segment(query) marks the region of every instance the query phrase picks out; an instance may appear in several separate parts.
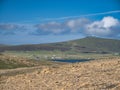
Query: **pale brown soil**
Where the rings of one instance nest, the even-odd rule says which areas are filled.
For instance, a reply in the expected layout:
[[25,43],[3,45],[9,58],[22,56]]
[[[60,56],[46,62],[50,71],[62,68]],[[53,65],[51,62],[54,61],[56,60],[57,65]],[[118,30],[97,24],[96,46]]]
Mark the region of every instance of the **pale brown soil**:
[[[6,70],[0,70],[1,73],[0,74],[1,75],[0,80],[0,90],[120,90],[120,59],[117,58],[115,59],[100,60],[87,62],[82,63],[70,64],[58,66],[51,66],[53,67],[48,66],[31,68],[25,68],[26,72],[26,73],[11,75],[8,74],[11,72],[14,72],[15,69],[11,70],[12,71]],[[23,71],[25,70],[23,69],[18,69],[18,70]],[[34,70],[28,73],[27,71]],[[6,74],[7,74],[9,75],[5,75]],[[15,70],[17,71],[17,69]]]

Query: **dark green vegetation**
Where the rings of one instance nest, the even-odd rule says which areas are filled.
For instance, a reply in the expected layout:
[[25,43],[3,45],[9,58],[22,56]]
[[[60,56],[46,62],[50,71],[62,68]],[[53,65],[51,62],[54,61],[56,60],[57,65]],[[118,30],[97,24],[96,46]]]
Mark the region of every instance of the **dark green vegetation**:
[[109,53],[116,53],[116,52],[120,53],[120,40],[108,39],[101,38],[91,37],[86,37],[86,38],[75,40],[73,40],[65,42],[54,43],[46,44],[41,44],[25,45],[10,46],[6,46],[2,45],[0,48],[0,51],[7,51],[5,50],[10,51],[37,51],[35,50],[39,51],[37,50],[52,51],[57,51],[68,52],[69,54],[72,53],[100,53],[104,54]]

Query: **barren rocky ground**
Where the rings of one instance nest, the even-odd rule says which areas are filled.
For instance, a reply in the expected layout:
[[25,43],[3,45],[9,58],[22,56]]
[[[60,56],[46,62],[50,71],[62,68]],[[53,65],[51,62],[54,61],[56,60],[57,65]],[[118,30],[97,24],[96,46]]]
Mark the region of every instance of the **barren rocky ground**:
[[[10,69],[4,70],[0,70],[0,90],[120,90],[120,59],[118,58],[113,58],[115,59],[110,59],[93,61],[81,63],[69,64],[57,66],[47,66],[37,67],[33,67],[14,69],[8,70]],[[24,70],[24,74],[19,72],[23,72]],[[10,74],[13,73],[15,74]],[[17,73],[14,73],[15,72]]]

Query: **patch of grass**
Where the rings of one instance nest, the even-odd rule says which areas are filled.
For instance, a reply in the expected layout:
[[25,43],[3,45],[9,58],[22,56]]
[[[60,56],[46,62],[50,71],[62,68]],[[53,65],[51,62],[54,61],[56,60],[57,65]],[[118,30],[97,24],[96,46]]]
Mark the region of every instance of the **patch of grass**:
[[37,63],[35,63],[31,60],[29,60],[25,58],[21,57],[20,59],[20,57],[16,57],[9,55],[1,55],[0,58],[0,69],[11,69],[23,67],[28,67],[33,66]]
[[21,67],[28,67],[28,65],[17,63],[12,63],[14,62],[0,60],[0,69],[11,69]]
[[11,69],[24,67],[28,67],[41,66],[49,66],[61,64],[62,63],[58,63],[43,59],[40,58],[40,60],[36,60],[32,58],[33,59],[30,58],[22,57],[12,54],[14,55],[7,54],[3,54],[5,55],[1,55],[0,58],[0,69]]

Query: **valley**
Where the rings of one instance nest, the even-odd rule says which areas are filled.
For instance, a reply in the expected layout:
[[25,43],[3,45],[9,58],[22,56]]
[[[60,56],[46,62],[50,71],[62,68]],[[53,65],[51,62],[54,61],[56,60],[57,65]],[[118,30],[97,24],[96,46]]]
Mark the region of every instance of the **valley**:
[[[30,90],[119,90],[120,88],[120,55],[119,49],[120,41],[118,40],[111,40],[92,37],[89,37],[78,40],[76,40],[65,42],[40,45],[24,45],[12,46],[4,45],[0,46],[0,90]],[[86,42],[91,42],[92,44],[87,45],[89,44]],[[98,45],[101,41],[102,45]],[[114,49],[111,48],[115,45]],[[65,48],[70,48],[68,49]]]

